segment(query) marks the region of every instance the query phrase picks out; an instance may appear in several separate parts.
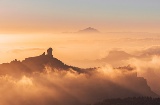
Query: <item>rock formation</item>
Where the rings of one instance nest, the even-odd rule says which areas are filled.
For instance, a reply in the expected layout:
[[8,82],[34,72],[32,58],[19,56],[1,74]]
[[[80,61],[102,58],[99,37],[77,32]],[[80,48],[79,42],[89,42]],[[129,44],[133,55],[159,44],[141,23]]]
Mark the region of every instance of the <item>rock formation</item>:
[[[9,63],[6,63],[0,64],[0,75],[10,75],[16,77],[20,77],[24,75],[32,75],[33,73],[40,72],[44,72],[45,67],[48,66],[52,68],[52,70],[64,70],[69,71],[67,70],[72,70],[80,74],[81,73],[89,74],[90,75],[93,73],[97,73],[97,71],[95,71],[99,68],[92,68],[84,69],[72,66],[67,65],[53,56],[52,52],[52,48],[50,48],[47,50],[47,54],[43,53],[44,54],[35,57],[31,57],[27,58],[21,62],[15,59],[15,60]],[[101,82],[95,83],[100,87],[96,88],[91,89],[94,91],[94,89],[98,89],[100,91],[97,93],[95,93],[95,97],[110,97],[113,95],[115,97],[122,97],[131,96],[129,97],[136,96],[150,96],[155,97],[157,96],[150,88],[147,84],[147,82],[144,78],[140,77],[137,77],[137,74],[134,72],[129,75],[122,75],[122,78],[121,78],[124,83],[120,83],[118,84],[123,84],[123,86],[112,83],[106,81],[106,85],[107,83],[108,85],[109,90],[105,89],[101,90],[101,86],[105,85]],[[126,67],[115,68],[117,69],[126,71],[126,70],[131,71],[133,70],[128,66]],[[102,96],[102,91],[103,93],[104,96]],[[94,93],[93,91],[92,94]]]
[[14,70],[15,75],[17,73],[15,72],[30,73],[36,72],[40,72],[44,71],[44,70],[46,66],[50,66],[52,69],[63,70],[67,70],[72,69],[80,73],[87,72],[89,72],[86,70],[91,70],[95,69],[93,68],[84,69],[72,66],[65,64],[61,61],[54,57],[53,56],[52,52],[53,50],[54,49],[50,48],[47,50],[47,54],[45,54],[45,52],[42,54],[38,56],[26,58],[21,62],[16,59],[10,62],[11,63],[6,63],[0,64],[0,74],[9,74],[13,73],[12,71]]

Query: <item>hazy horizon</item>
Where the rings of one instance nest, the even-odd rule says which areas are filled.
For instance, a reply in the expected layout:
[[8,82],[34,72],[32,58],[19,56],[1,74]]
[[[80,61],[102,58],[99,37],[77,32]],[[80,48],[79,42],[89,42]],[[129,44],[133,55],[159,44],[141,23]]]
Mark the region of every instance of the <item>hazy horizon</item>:
[[82,105],[98,105],[106,99],[110,99],[119,98],[117,99],[123,98],[128,100],[132,99],[136,100],[135,96],[142,101],[153,102],[155,100],[160,101],[157,97],[160,97],[160,86],[159,82],[160,78],[160,14],[160,1],[156,0],[95,0],[0,0],[0,94],[0,105]]
[[[106,34],[102,33],[85,33],[81,34],[77,33],[62,33],[60,34],[6,34],[0,35],[0,43],[1,43],[0,47],[1,51],[0,52],[1,56],[0,63],[10,62],[11,61],[15,59],[22,60],[23,60],[28,57],[38,56],[39,55],[43,53],[47,48],[52,47],[54,56],[55,57],[65,62],[70,64],[74,63],[74,65],[78,65],[78,66],[83,67],[83,62],[82,65],[79,65],[74,61],[87,60],[92,60],[101,59],[106,57],[110,51],[115,50],[120,51],[124,51],[128,53],[133,54],[136,52],[145,50],[151,47],[160,45],[160,34],[152,33],[110,33]],[[81,55],[80,57],[77,55]]]
[[88,27],[94,27],[104,32],[147,32],[160,33],[159,29],[160,27],[160,14],[158,10],[160,9],[159,4],[160,2],[156,0],[136,0],[132,1],[122,0],[109,0],[105,1],[91,0],[77,0],[79,1],[71,0],[68,1],[64,0],[60,0],[56,1],[51,0],[47,1],[39,0],[0,0],[0,14],[2,14],[0,18],[0,33],[43,33],[64,32],[68,31],[71,32]]

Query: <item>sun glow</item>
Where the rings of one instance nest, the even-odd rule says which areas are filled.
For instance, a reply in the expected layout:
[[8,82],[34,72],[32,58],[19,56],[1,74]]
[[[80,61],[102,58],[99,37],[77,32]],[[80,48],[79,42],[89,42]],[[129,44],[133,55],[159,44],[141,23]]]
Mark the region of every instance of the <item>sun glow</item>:
[[18,81],[18,85],[19,84],[23,86],[27,86],[25,85],[29,86],[32,86],[33,84],[31,79],[25,76],[23,76],[21,80]]
[[12,41],[13,40],[13,36],[7,35],[0,35],[0,43],[7,43]]

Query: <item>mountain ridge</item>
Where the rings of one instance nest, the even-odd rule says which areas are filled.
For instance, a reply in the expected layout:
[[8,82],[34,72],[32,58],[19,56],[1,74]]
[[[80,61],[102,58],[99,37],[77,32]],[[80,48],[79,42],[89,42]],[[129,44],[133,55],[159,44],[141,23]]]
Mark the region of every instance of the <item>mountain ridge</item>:
[[[77,72],[80,73],[88,73],[86,72],[96,69],[94,68],[81,68],[69,65],[68,65],[64,63],[58,59],[54,57],[53,58],[52,52],[52,48],[50,48],[47,50],[47,54],[45,54],[45,52],[42,54],[38,56],[25,58],[25,60],[19,61],[16,59],[10,62],[11,63],[6,63],[0,64],[0,74],[5,74],[9,73],[10,75],[11,70],[14,69],[16,71],[22,71],[22,72],[30,74],[30,73],[37,72],[43,72],[43,71],[45,68],[45,66],[49,66],[53,68],[51,69],[63,70],[67,70],[67,71],[71,69],[72,69]],[[2,69],[3,67],[3,71]]]
[[[72,66],[65,64],[61,61],[54,57],[53,58],[52,50],[54,49],[50,48],[47,50],[47,54],[44,53],[38,56],[34,57],[25,58],[25,60],[21,61],[16,60],[9,62],[11,63],[6,63],[0,64],[0,75],[8,75],[13,76],[17,78],[22,76],[25,75],[29,76],[37,72],[43,72],[46,66],[53,68],[51,69],[53,70],[55,69],[59,71],[69,71],[71,70],[79,74],[83,73],[88,75],[88,78],[92,77],[92,74],[97,75],[95,74],[99,72],[97,70],[101,68],[90,68],[84,69]],[[108,98],[112,96],[113,98],[124,97],[145,96],[158,97],[158,95],[151,90],[147,83],[147,80],[142,77],[137,77],[136,71],[135,73],[134,70],[128,67],[120,67],[122,68],[117,68],[114,70],[118,70],[123,73],[125,74],[118,76],[124,82],[118,82],[118,84],[112,83],[111,81],[107,81],[104,83],[108,84],[107,86],[109,89],[102,88],[101,86],[105,85],[104,84],[100,82],[96,82],[96,83],[98,86],[97,88],[93,88],[92,91],[97,91],[97,93],[93,93],[96,95],[93,97],[92,96],[93,99],[97,97],[108,97]],[[130,76],[129,74],[125,72],[129,72]],[[103,96],[102,94],[103,91]],[[111,95],[114,94],[113,96]],[[138,91],[137,89],[138,87]],[[98,92],[97,90],[98,88]]]

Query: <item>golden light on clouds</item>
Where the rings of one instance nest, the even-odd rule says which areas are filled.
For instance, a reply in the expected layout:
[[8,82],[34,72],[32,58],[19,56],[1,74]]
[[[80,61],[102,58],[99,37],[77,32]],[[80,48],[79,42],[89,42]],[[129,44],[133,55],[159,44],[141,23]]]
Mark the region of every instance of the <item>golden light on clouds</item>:
[[160,95],[160,87],[159,82],[160,78],[158,74],[160,74],[160,24],[160,2],[155,0],[136,0],[132,1],[122,0],[70,0],[50,0],[46,1],[42,0],[0,0],[0,105],[77,105],[92,104],[100,100],[107,98],[142,97],[142,96],[157,97]]

